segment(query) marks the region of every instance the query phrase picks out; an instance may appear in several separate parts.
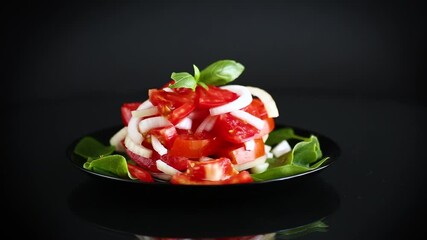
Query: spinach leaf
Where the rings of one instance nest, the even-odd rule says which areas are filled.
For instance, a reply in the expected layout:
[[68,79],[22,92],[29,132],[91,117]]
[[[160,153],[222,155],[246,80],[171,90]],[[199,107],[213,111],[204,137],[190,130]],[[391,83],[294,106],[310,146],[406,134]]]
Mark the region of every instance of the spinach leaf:
[[[269,167],[267,170],[261,173],[251,174],[252,178],[256,181],[262,181],[286,177],[294,175],[313,170],[317,168],[323,164],[329,157],[322,158],[322,152],[320,148],[320,144],[317,137],[312,134],[309,138],[305,138],[304,140],[297,143],[293,148],[291,152],[284,155],[278,158],[274,158],[268,159]],[[298,135],[293,134],[293,130],[286,129],[286,131],[282,131],[288,139],[293,138]]]
[[89,136],[85,136],[77,143],[74,149],[74,153],[78,155],[87,159],[89,158],[94,159],[104,156],[112,154],[115,150],[115,146],[106,146],[94,138]]
[[129,171],[128,170],[126,158],[121,155],[117,154],[113,154],[115,155],[110,155],[106,156],[84,163],[83,167],[88,170],[90,170],[98,173],[107,175],[112,176],[118,176],[123,178],[127,178],[130,177]]

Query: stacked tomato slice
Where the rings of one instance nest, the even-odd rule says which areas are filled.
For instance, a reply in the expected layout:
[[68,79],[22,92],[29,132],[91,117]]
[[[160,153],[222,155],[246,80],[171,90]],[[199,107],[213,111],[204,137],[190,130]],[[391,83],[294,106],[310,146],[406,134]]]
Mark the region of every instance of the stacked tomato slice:
[[[239,109],[240,115],[233,114],[233,111],[213,115],[211,109],[239,101],[242,96],[225,88],[214,86],[203,87],[199,86],[194,90],[187,88],[170,88],[166,86],[162,88],[149,90],[147,100],[143,102],[134,102],[124,103],[121,107],[123,124],[127,129],[127,135],[121,143],[129,157],[138,165],[156,176],[161,175],[175,184],[228,184],[253,182],[247,170],[251,167],[251,162],[266,156],[264,142],[265,138],[275,127],[273,116],[269,116],[263,103],[260,99],[251,96],[249,104]],[[238,116],[248,114],[257,121],[258,126]],[[160,168],[158,160],[163,163]]]

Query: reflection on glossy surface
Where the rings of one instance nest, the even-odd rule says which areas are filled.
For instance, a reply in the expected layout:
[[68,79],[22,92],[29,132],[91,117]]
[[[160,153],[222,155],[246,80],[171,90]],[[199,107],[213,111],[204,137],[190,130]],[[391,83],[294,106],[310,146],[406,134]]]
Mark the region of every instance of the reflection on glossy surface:
[[177,238],[234,238],[240,236],[249,236],[241,239],[264,239],[268,237],[276,239],[289,239],[302,234],[314,231],[324,231],[327,227],[324,221],[326,217],[336,210],[339,204],[339,198],[334,189],[323,181],[320,177],[314,175],[301,181],[278,182],[266,188],[265,185],[240,186],[235,188],[204,188],[195,191],[190,188],[171,188],[147,187],[147,185],[130,184],[122,182],[100,181],[89,181],[85,182],[74,189],[69,197],[69,204],[72,211],[77,215],[87,221],[108,230],[130,234],[142,239]]
[[[322,220],[318,220],[318,221],[301,226],[272,233],[243,236],[224,237],[214,238],[167,238],[167,240],[274,240],[280,240],[295,239],[309,234],[313,232],[323,232],[327,231],[328,225]],[[159,237],[155,237],[139,235],[134,236],[139,240],[165,240],[165,238]]]

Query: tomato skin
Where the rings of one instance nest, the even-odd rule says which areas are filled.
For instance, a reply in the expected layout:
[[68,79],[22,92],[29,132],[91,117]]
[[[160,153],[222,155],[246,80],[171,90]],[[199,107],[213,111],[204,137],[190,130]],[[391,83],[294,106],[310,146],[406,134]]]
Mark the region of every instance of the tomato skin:
[[253,150],[246,150],[245,146],[242,142],[242,144],[230,144],[219,149],[217,155],[217,156],[229,158],[233,164],[240,164],[252,161],[260,157],[265,155],[265,148],[264,141],[260,138],[258,138],[253,140],[255,142],[255,146]]
[[171,148],[174,141],[178,135],[176,128],[173,126],[168,127],[151,129],[146,136],[152,135],[156,137],[167,149],[170,149]]
[[[190,161],[188,170],[185,172],[176,174],[171,178],[170,182],[173,184],[202,185],[219,185],[232,184],[247,183],[254,182],[248,171],[244,171],[238,172],[233,167],[230,160],[227,158],[219,158],[209,161],[202,162],[194,161]],[[219,178],[217,179],[211,179],[213,178]]]
[[190,161],[188,170],[186,172],[187,175],[192,176],[192,178],[200,180],[219,181],[225,180],[234,175],[238,173],[238,171],[234,169],[229,159],[222,157],[213,160],[205,161],[199,162],[201,161]]
[[228,90],[224,89],[211,85],[207,89],[203,88],[204,87],[198,86],[196,89],[197,106],[202,109],[204,109],[219,106],[225,104],[234,100],[238,98],[237,94]]
[[172,111],[167,115],[167,119],[174,125],[178,123],[190,114],[195,108],[194,104],[192,103],[184,103],[184,104],[180,106]]
[[220,145],[220,141],[215,137],[205,134],[195,134],[197,135],[189,134],[180,134],[175,140],[169,152],[170,155],[175,156],[183,156],[192,159],[197,159],[204,156],[209,156],[216,152]]
[[126,149],[126,152],[129,157],[139,166],[143,168],[152,172],[158,173],[160,172],[157,168],[155,161],[151,158],[147,158],[134,153]]
[[137,178],[141,181],[146,182],[154,182],[154,181],[150,173],[144,169],[143,168],[127,163],[129,172],[132,176]]
[[237,118],[228,113],[226,113],[218,116],[214,126],[214,130],[218,135],[221,139],[234,143],[242,143],[252,139],[259,133],[259,130],[253,126]]
[[126,126],[128,125],[129,121],[132,116],[132,111],[137,109],[141,103],[142,102],[126,102],[121,105],[121,117],[123,125]]
[[257,98],[253,98],[252,102],[246,107],[241,110],[243,110],[259,118],[263,119],[268,118],[268,115],[264,105],[261,100]]
[[261,131],[257,134],[256,134],[255,138],[261,138],[267,134],[269,134],[275,127],[275,122],[273,118],[266,118],[262,120],[266,123],[264,123],[264,128],[260,130]]

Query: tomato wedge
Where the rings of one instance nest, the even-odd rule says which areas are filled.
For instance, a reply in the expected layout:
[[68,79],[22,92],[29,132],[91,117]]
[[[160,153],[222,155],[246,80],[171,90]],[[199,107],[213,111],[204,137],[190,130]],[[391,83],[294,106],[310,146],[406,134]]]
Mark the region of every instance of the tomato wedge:
[[264,141],[260,138],[253,140],[255,145],[253,150],[246,150],[246,148],[244,144],[234,144],[227,146],[225,146],[219,149],[217,155],[222,157],[226,157],[230,159],[233,164],[240,164],[252,161],[260,157],[265,155],[265,148]]
[[253,126],[235,117],[228,113],[226,113],[218,116],[218,117],[214,126],[214,130],[218,135],[221,139],[234,143],[242,143],[252,139],[259,133],[259,130]]
[[128,164],[128,169],[130,174],[134,177],[135,177],[144,182],[154,182],[154,181],[150,173],[144,169],[140,167],[133,165],[129,163]]
[[213,160],[203,161],[202,162],[198,161],[189,161],[189,167],[185,174],[189,175],[195,179],[201,180],[218,181],[224,180],[238,173],[238,171],[234,169],[230,161],[230,159],[222,157],[223,158],[218,158]]
[[199,134],[181,134],[177,136],[169,152],[170,155],[175,156],[183,156],[192,159],[198,159],[204,156],[209,156],[213,154],[219,149],[220,143],[217,138],[206,133]]
[[131,117],[132,117],[132,111],[137,109],[141,103],[142,102],[126,102],[128,103],[123,103],[121,106],[121,118],[124,125],[125,126],[127,126]]
[[219,106],[225,104],[234,100],[238,98],[237,94],[228,90],[217,87],[212,85],[213,86],[208,86],[208,89],[202,88],[204,87],[198,86],[196,89],[197,103],[199,108],[209,108]]
[[254,182],[248,171],[244,171],[238,172],[232,166],[231,161],[227,158],[219,158],[213,160],[201,162],[195,161],[190,161],[188,170],[185,172],[176,174],[172,177],[170,182],[173,184],[185,184],[189,185],[193,184],[206,185],[215,185],[232,184],[245,183]]

